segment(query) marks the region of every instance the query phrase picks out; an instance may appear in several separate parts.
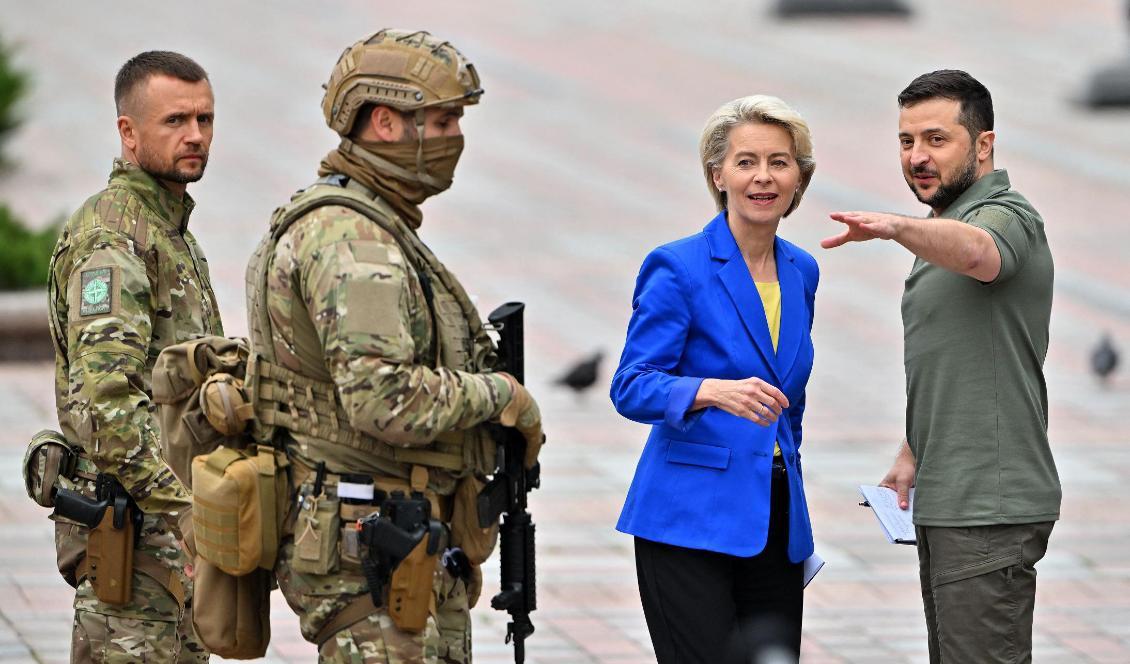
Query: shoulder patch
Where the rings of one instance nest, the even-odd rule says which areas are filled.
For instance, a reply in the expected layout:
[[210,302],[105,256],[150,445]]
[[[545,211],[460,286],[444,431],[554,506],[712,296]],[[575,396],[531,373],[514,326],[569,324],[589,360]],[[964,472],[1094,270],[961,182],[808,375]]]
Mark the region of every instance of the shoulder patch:
[[389,254],[387,246],[385,244],[373,241],[358,241],[356,240],[349,243],[351,251],[355,260],[360,263],[385,264],[389,263]]
[[967,223],[986,229],[1004,233],[1010,224],[1014,221],[1022,219],[1015,211],[1005,206],[989,203],[975,209],[967,218]]
[[113,273],[115,268],[107,266],[88,269],[81,271],[80,276],[81,285],[79,315],[83,317],[108,314],[112,311],[114,298],[115,298]]
[[362,333],[380,336],[396,336],[400,331],[401,313],[399,307],[400,285],[379,281],[355,280],[346,283],[344,296],[345,310],[342,322],[342,330],[346,333]]

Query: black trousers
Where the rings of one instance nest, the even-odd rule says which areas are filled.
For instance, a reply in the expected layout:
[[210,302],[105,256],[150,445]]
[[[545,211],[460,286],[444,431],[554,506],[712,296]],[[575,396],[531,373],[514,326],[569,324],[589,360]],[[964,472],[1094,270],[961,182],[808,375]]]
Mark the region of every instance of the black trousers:
[[773,653],[799,658],[803,601],[803,563],[790,563],[787,556],[788,532],[788,485],[784,469],[774,467],[769,532],[765,549],[754,557],[739,557],[715,552],[685,548],[636,538],[635,543],[638,582],[646,620],[659,664],[749,664]]

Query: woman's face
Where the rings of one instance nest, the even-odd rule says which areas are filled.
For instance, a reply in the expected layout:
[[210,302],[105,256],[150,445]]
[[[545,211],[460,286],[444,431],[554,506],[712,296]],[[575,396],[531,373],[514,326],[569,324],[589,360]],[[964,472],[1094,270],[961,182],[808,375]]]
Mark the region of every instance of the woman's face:
[[795,159],[792,137],[786,128],[775,124],[747,123],[732,128],[729,135],[729,148],[721,165],[714,169],[714,183],[721,190],[726,192],[728,213],[730,221],[764,225],[776,225],[791,205],[801,178],[800,169]]

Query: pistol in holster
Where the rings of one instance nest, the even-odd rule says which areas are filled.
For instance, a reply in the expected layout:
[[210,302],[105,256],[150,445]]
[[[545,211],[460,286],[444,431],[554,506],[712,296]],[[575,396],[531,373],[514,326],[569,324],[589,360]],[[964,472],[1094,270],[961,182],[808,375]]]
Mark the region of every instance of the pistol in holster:
[[385,605],[384,598],[386,584],[388,589],[387,611],[399,630],[418,633],[424,629],[432,603],[433,581],[438,559],[444,524],[431,518],[431,504],[420,492],[413,492],[410,497],[399,491],[395,491],[380,505],[380,510],[358,521],[359,541],[362,548],[362,566],[375,607]]
[[55,497],[54,514],[82,524],[90,529],[86,551],[88,572],[88,577],[99,600],[112,605],[127,604],[131,598],[134,549],[139,539],[143,514],[126,491],[114,477],[99,472],[96,481],[95,499],[90,499],[78,492],[67,489],[59,489]]

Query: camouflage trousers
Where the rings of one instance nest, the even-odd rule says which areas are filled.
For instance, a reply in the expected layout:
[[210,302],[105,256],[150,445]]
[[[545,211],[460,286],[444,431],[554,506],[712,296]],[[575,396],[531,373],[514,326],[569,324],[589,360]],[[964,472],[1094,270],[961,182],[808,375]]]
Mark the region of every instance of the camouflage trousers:
[[57,561],[61,575],[73,586],[77,582],[72,633],[71,658],[72,663],[98,662],[107,664],[130,663],[185,663],[208,662],[209,654],[196,637],[192,625],[192,584],[182,572],[187,558],[161,519],[147,515],[143,522],[140,542],[134,555],[155,557],[178,574],[185,593],[185,607],[161,584],[150,576],[135,569],[133,573],[131,602],[123,605],[109,605],[98,599],[89,581],[76,579],[77,568],[85,555],[88,530],[83,526],[57,520],[55,529]]
[[[436,612],[428,618],[426,628],[418,634],[400,631],[383,608],[333,635],[319,647],[319,662],[335,664],[471,664],[471,638],[470,603],[465,582],[450,575],[441,565],[437,565],[433,585]],[[352,572],[344,569],[325,575],[296,572],[292,565],[295,553],[294,543],[288,540],[281,550],[276,572],[279,585],[289,605],[299,617],[301,632],[312,643],[321,629],[356,597],[368,592],[368,585],[359,571]]]

